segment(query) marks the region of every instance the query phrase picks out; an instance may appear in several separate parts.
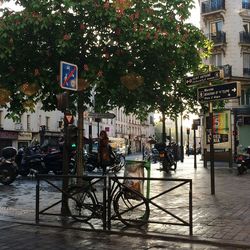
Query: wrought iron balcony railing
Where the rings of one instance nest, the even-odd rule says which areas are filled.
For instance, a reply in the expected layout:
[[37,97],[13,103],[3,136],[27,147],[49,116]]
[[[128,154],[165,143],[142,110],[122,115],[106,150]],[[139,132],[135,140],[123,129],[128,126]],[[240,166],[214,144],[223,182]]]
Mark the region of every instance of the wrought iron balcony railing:
[[225,10],[225,0],[209,0],[211,1],[206,1],[202,2],[201,7],[201,14],[204,14],[220,10]]
[[220,32],[211,33],[206,36],[216,45],[217,44],[226,43],[226,33],[222,31],[218,31]]
[[246,76],[250,76],[250,68],[243,68],[243,75]]
[[238,33],[240,34],[240,43],[249,44],[250,44],[250,33],[242,31],[243,32]]

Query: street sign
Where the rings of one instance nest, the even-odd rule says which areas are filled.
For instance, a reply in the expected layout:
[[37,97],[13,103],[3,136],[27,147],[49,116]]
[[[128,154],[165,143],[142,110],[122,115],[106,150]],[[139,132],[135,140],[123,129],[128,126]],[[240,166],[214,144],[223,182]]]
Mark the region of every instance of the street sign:
[[222,77],[220,77],[221,71],[219,70],[215,71],[214,71],[199,75],[195,76],[187,77],[186,80],[186,85],[189,86],[195,85],[195,84],[208,81],[218,80]]
[[88,117],[94,118],[98,118],[103,119],[101,118],[106,119],[112,119],[116,117],[115,114],[111,113],[91,113],[91,111],[88,115]]
[[61,88],[70,90],[77,91],[78,87],[78,69],[77,65],[76,65],[62,61],[60,63],[60,84]]
[[216,100],[229,99],[236,98],[240,96],[240,83],[238,82],[232,82],[234,83],[230,83],[219,85],[211,86],[199,88],[197,91],[197,95],[198,101],[203,102],[215,101]]

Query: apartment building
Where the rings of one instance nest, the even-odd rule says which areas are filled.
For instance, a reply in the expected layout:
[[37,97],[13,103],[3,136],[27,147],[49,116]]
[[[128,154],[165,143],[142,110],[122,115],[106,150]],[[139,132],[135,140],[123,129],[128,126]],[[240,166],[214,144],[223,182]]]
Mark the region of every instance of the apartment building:
[[225,79],[225,82],[240,82],[241,88],[241,97],[238,99],[232,99],[225,105],[229,112],[230,122],[229,136],[231,140],[231,144],[232,148],[235,153],[239,150],[239,145],[246,147],[250,145],[250,0],[214,0],[204,1],[200,0],[200,8],[201,6],[200,19],[201,29],[208,38],[214,42],[213,55],[204,62],[207,64],[211,64],[218,67],[227,66],[227,70],[231,70],[231,75]]

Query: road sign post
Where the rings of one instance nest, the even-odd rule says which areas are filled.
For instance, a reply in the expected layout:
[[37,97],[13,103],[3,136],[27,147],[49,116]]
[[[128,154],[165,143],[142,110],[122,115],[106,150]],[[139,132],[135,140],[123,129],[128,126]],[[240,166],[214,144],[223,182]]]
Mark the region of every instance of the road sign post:
[[224,84],[211,86],[211,85],[207,87],[198,88],[197,93],[198,101],[203,102],[209,102],[218,100],[229,99],[238,98],[240,95],[240,83],[238,82],[231,82],[233,83],[228,83]]
[[77,65],[72,64],[67,62],[61,61],[60,64],[60,84],[61,88],[69,90],[77,91],[78,89],[78,69]]
[[216,70],[218,71],[213,71],[198,75],[189,77],[186,78],[186,85],[188,86],[192,86],[199,83],[217,80],[221,79],[223,75],[223,70]]
[[215,193],[215,189],[214,166],[214,146],[213,115],[213,105],[212,101],[236,98],[240,96],[240,86],[237,82],[219,85],[212,86],[212,81],[217,80],[223,79],[226,77],[231,77],[232,71],[232,66],[228,65],[223,66],[221,70],[213,71],[211,69],[211,65],[209,65],[209,72],[199,75],[188,77],[186,79],[186,85],[189,86],[193,86],[193,85],[205,82],[209,82],[209,87],[198,88],[197,93],[198,101],[203,102],[209,102],[209,111],[210,123],[209,125],[211,130],[210,149],[210,157],[211,179],[211,194],[214,195]]
[[111,113],[94,113],[90,112],[88,115],[88,117],[90,117],[96,119],[114,119],[116,117],[115,114]]

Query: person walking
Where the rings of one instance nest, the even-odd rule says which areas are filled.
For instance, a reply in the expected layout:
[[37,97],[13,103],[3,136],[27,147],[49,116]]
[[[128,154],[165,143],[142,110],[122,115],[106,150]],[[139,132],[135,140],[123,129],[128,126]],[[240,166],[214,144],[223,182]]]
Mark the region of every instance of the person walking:
[[99,160],[100,166],[101,166],[103,170],[103,175],[104,173],[105,175],[107,166],[109,166],[113,164],[114,160],[114,154],[112,150],[112,148],[109,144],[109,139],[107,135],[106,131],[102,130],[100,133],[99,140]]

